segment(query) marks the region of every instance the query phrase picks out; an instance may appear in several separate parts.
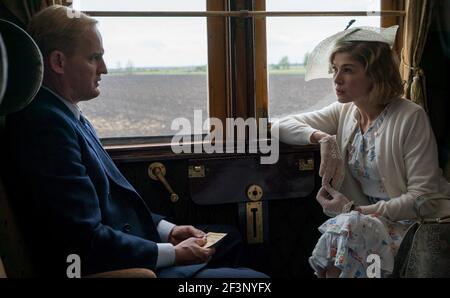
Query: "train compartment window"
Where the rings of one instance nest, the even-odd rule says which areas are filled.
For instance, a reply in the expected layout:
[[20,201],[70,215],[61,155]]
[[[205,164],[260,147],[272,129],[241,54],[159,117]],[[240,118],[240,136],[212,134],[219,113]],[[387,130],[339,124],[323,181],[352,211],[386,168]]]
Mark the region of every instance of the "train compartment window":
[[[172,130],[171,123],[178,118],[185,118],[194,124],[194,110],[201,111],[202,119],[213,116],[225,123],[227,118],[255,118],[258,123],[260,119],[278,118],[291,113],[303,112],[320,108],[335,100],[330,78],[304,82],[304,66],[310,51],[324,38],[343,29],[352,21],[352,26],[383,26],[400,25],[396,47],[398,53],[401,48],[404,1],[382,0],[326,0],[322,1],[270,0],[170,0],[166,1],[74,0],[73,6],[97,18],[104,42],[105,56],[110,72],[101,83],[102,95],[97,99],[81,106],[83,110],[93,122],[106,145],[118,143],[125,145],[140,137],[147,142],[159,142],[157,137],[175,135],[178,131]],[[193,133],[207,133],[207,126]]]
[[[183,118],[193,121],[194,109],[202,112],[204,118],[208,117],[208,67],[207,26],[205,17],[178,17],[168,16],[148,17],[134,16],[132,12],[171,11],[206,11],[206,4],[205,0],[181,1],[177,0],[159,1],[135,1],[93,0],[85,1],[75,0],[72,7],[85,11],[96,11],[91,15],[98,20],[98,28],[102,35],[105,52],[104,58],[108,68],[108,74],[103,76],[100,85],[101,93],[99,97],[89,102],[80,103],[80,107],[96,128],[101,138],[117,138],[174,135],[171,124],[174,119]],[[108,16],[111,12],[115,13],[120,12],[120,16]]]
[[309,54],[320,41],[333,34],[348,27],[365,26],[387,26],[400,23],[391,20],[392,17],[382,17],[386,11],[394,8],[389,1],[379,0],[349,0],[302,1],[288,0],[284,1],[266,0],[266,12],[286,11],[294,14],[282,16],[266,18],[268,99],[268,112],[269,118],[279,118],[294,113],[308,112],[322,108],[336,100],[331,79],[317,79],[305,82],[305,67]]

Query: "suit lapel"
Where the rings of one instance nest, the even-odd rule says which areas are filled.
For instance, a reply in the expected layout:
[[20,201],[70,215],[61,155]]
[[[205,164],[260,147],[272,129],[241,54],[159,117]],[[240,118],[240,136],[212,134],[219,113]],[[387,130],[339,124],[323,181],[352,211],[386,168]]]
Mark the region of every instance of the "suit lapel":
[[135,193],[139,196],[135,190],[123,176],[117,168],[104,149],[99,141],[89,130],[81,121],[77,121],[77,126],[82,134],[85,138],[92,149],[96,155],[100,163],[107,174],[115,183]]
[[56,106],[68,116],[73,122],[94,152],[102,167],[105,171],[109,178],[113,181],[119,186],[123,187],[135,193],[138,197],[142,199],[131,184],[126,180],[117,168],[114,163],[106,152],[103,148],[100,142],[96,136],[94,136],[90,129],[83,124],[80,120],[76,118],[72,111],[50,92],[42,88],[41,88],[35,100],[39,100],[50,101],[52,105]]

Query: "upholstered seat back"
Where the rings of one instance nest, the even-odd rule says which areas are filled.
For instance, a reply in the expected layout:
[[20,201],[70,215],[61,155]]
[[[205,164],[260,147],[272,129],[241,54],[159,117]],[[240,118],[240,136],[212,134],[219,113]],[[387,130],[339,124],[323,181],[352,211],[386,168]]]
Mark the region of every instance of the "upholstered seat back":
[[33,99],[42,84],[43,74],[43,63],[42,56],[37,46],[30,36],[22,29],[10,22],[0,19],[0,258],[0,277],[26,277],[33,276],[33,272],[30,255],[27,249],[19,226],[11,205],[12,196],[7,194],[4,181],[6,177],[17,179],[17,177],[10,177],[5,165],[6,156],[5,149],[6,143],[4,131],[6,115],[20,110],[27,106]]

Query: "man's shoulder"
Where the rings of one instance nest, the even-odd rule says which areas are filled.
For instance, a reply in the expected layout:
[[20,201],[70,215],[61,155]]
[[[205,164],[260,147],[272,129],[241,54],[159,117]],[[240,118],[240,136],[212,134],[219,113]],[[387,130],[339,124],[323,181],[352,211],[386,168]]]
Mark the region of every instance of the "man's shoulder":
[[56,121],[69,121],[71,117],[70,111],[64,105],[56,96],[52,94],[48,91],[43,88],[41,88],[31,103],[26,107],[20,111],[11,115],[12,116],[8,117],[14,121],[22,121],[26,119],[34,121],[37,123],[41,122]]
[[64,107],[64,106],[56,96],[47,90],[43,88],[41,88],[32,102],[27,108],[33,111],[40,112],[44,112],[57,113],[57,114],[65,112]]

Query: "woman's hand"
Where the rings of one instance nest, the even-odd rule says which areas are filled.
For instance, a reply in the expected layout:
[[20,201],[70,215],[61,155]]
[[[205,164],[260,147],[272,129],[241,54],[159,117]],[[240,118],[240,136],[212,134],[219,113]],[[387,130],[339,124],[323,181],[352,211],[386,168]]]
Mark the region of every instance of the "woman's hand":
[[348,199],[341,193],[337,191],[329,185],[324,185],[319,191],[316,197],[317,200],[321,205],[325,214],[333,217],[339,214],[349,212],[353,202]]
[[345,170],[344,161],[341,154],[338,146],[336,142],[336,135],[331,136],[329,135],[324,137],[323,137],[318,141],[320,145],[321,161],[319,172],[319,176],[323,177],[322,178],[322,185],[326,185],[328,184],[332,186],[336,189],[339,189],[344,179],[345,175]]

